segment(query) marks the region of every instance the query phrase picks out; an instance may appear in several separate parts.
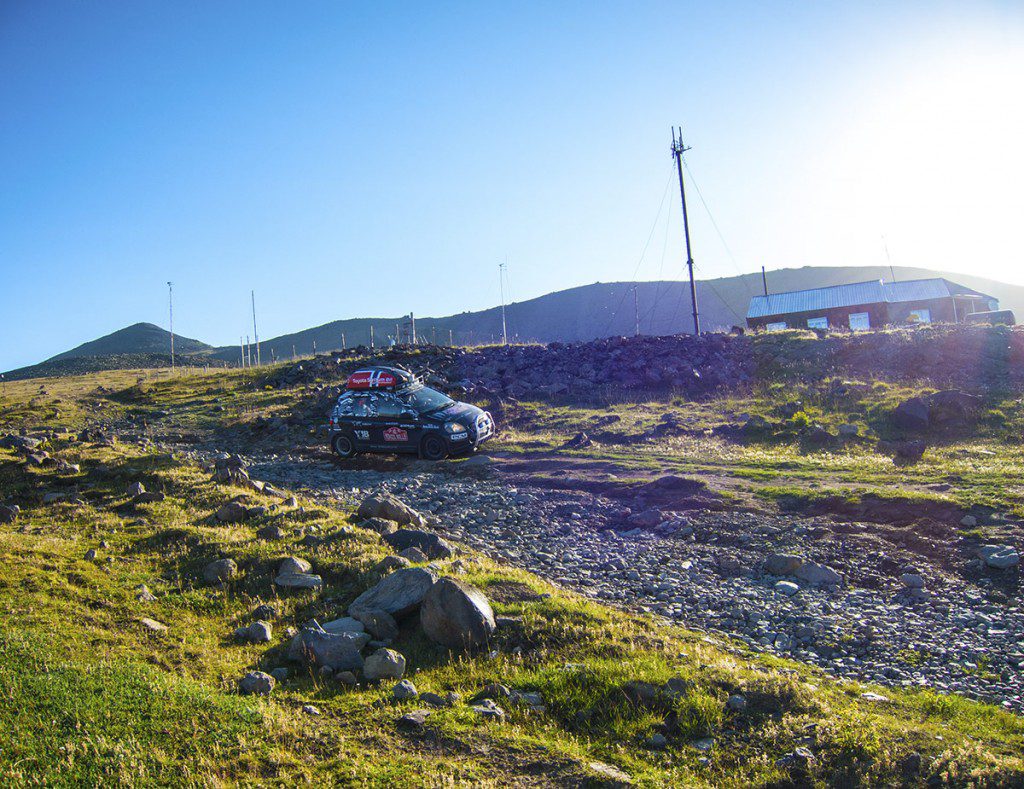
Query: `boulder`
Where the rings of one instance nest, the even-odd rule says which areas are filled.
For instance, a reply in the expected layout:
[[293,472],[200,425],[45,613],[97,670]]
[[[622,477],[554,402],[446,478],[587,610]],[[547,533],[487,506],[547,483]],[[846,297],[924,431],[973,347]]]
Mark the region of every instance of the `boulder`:
[[216,513],[216,519],[223,523],[232,523],[243,522],[249,518],[249,512],[247,507],[239,501],[229,501],[220,507]]
[[401,525],[412,525],[420,527],[425,526],[425,519],[416,511],[405,504],[395,497],[389,494],[372,495],[363,500],[357,511],[357,516],[364,519],[379,518],[396,522]]
[[369,642],[370,638],[366,633],[331,633],[315,628],[305,628],[291,640],[288,652],[288,658],[308,666],[327,667],[334,671],[347,670],[358,670],[363,668],[362,648]]
[[398,569],[358,596],[349,607],[349,614],[365,622],[362,613],[377,611],[382,611],[396,618],[403,616],[416,610],[422,603],[425,596],[437,579],[436,574],[425,568],[411,568]]
[[20,511],[18,506],[0,505],[0,523],[13,523],[16,519]]
[[308,573],[312,568],[311,564],[304,559],[296,557],[286,557],[278,567],[278,575]]
[[978,552],[979,556],[988,567],[996,569],[1006,569],[1019,565],[1020,557],[1016,549],[1010,545],[985,545],[980,548]]
[[407,679],[403,679],[396,684],[392,689],[391,697],[398,702],[415,699],[420,695],[419,694],[413,682]]
[[842,577],[834,570],[826,566],[812,562],[805,562],[793,573],[796,577],[801,579],[812,585],[833,586],[842,583]]
[[781,580],[777,582],[774,586],[775,591],[786,596],[792,596],[799,592],[799,587],[795,582]]
[[398,530],[399,526],[397,522],[378,517],[370,517],[358,524],[362,528],[374,531],[382,535],[390,534]]
[[363,666],[363,674],[366,679],[372,681],[383,679],[400,679],[404,674],[406,666],[406,661],[403,655],[393,650],[385,648],[380,648],[366,659]]
[[412,563],[420,564],[428,562],[429,558],[417,546],[410,546],[399,553],[398,555]]
[[146,489],[143,483],[139,482],[135,482],[128,486],[127,495],[131,497],[135,497],[140,495],[146,492]]
[[397,727],[401,730],[407,732],[418,732],[423,730],[427,718],[432,714],[431,710],[420,709],[402,715],[397,722]]
[[272,524],[261,528],[256,533],[257,537],[264,540],[278,540],[283,539],[286,535],[283,529],[279,526]]
[[764,563],[765,572],[774,575],[790,575],[795,573],[803,564],[803,559],[799,556],[776,553],[767,557]]
[[209,584],[223,583],[234,579],[238,574],[238,564],[232,559],[221,559],[208,563],[204,569],[203,574],[204,581]]
[[355,617],[372,636],[379,641],[391,641],[398,637],[399,631],[397,623],[391,615],[381,610],[372,610],[366,611],[360,610]]
[[442,559],[451,557],[454,553],[453,547],[438,535],[428,531],[408,529],[401,529],[397,531],[383,536],[384,541],[397,551],[402,551],[413,546],[419,549],[430,559]]
[[923,431],[928,429],[930,425],[929,408],[928,402],[923,397],[913,397],[897,405],[892,414],[894,423],[899,427],[905,430],[918,431]]
[[265,695],[269,695],[276,685],[276,681],[274,677],[262,671],[254,671],[246,674],[239,682],[239,690],[242,694]]
[[400,568],[409,567],[412,563],[409,559],[403,556],[393,555],[389,555],[382,560],[377,564],[375,569],[381,572],[388,573]]
[[283,588],[306,589],[317,589],[323,586],[322,576],[309,573],[283,573],[274,578],[274,584]]
[[420,616],[424,633],[433,641],[453,649],[464,649],[484,643],[492,636],[496,629],[493,611],[486,597],[480,590],[451,578],[443,578],[433,585],[424,598]]
[[954,390],[938,391],[928,397],[929,417],[930,425],[938,427],[964,427],[970,424],[982,403],[982,398],[960,391]]
[[346,632],[357,633],[364,633],[366,629],[362,622],[352,617],[344,617],[327,622],[322,625],[323,630],[330,633],[342,633]]
[[263,621],[257,621],[247,626],[243,626],[236,629],[235,636],[241,640],[252,643],[269,643],[272,639],[272,626],[269,622]]

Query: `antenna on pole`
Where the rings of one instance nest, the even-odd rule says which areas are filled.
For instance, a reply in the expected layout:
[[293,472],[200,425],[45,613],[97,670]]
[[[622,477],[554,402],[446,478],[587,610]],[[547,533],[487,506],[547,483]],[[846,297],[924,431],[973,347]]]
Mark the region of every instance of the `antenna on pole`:
[[639,312],[638,305],[638,296],[636,283],[634,283],[633,288],[635,320],[635,336],[639,336],[640,332]]
[[252,304],[253,326],[254,332],[253,332],[256,349],[256,365],[260,367],[260,347],[257,328],[255,302],[254,289],[251,293]]
[[671,150],[676,162],[681,197],[684,228],[691,296],[694,334],[700,335],[700,328],[694,272],[694,263],[692,258],[683,172],[682,155],[692,148],[684,145],[680,126],[677,137],[676,127],[672,127],[672,143]]
[[167,282],[169,294],[169,322],[170,344],[171,367],[172,373],[175,367],[174,346],[173,313],[173,282],[169,281]]
[[504,289],[504,284],[505,274],[507,267],[507,255],[506,260],[499,264],[499,282],[501,302],[502,328],[502,344],[507,346],[507,330],[505,304]]
[[893,283],[896,282],[896,278],[887,243],[886,235],[882,235],[883,244],[885,251]]

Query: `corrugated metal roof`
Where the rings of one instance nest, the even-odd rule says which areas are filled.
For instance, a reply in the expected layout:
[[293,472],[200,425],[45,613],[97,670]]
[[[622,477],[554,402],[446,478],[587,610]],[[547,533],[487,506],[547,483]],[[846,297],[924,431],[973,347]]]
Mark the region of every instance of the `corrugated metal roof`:
[[926,279],[884,283],[880,280],[758,296],[752,297],[746,317],[751,318],[806,312],[877,303],[892,303],[947,298],[955,293],[985,296],[976,291],[950,282],[942,278]]
[[750,302],[747,318],[755,318],[776,315],[821,310],[886,301],[881,279],[866,282],[847,284],[828,287],[779,293],[753,297]]

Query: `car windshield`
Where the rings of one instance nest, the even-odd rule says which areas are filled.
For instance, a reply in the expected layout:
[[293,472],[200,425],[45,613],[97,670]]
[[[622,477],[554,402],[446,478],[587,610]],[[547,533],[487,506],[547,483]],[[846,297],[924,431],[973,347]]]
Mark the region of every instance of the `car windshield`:
[[443,394],[427,387],[422,387],[413,392],[409,397],[409,401],[416,410],[420,413],[425,413],[442,409],[453,405],[455,401]]

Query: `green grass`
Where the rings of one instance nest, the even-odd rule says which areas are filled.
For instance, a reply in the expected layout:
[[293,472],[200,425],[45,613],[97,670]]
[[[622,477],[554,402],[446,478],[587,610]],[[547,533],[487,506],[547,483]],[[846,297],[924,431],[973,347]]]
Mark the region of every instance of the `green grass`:
[[[884,782],[897,775],[899,759],[912,749],[922,753],[929,768],[956,778],[975,774],[995,781],[1021,779],[1024,721],[1005,712],[962,699],[885,690],[894,702],[878,708],[810,667],[749,654],[744,648],[604,607],[558,589],[529,574],[470,555],[464,578],[489,593],[499,614],[522,617],[496,644],[498,655],[453,656],[426,641],[414,625],[405,626],[397,646],[409,659],[412,678],[420,689],[471,694],[492,680],[545,695],[544,713],[509,705],[506,724],[483,724],[466,706],[438,712],[429,720],[427,739],[400,735],[393,721],[417,703],[385,704],[388,687],[344,688],[299,674],[264,701],[237,696],[234,683],[246,670],[279,665],[284,626],[336,614],[376,577],[371,568],[386,552],[374,534],[354,528],[346,538],[309,548],[298,545],[298,527],[315,525],[328,532],[350,526],[347,513],[306,503],[306,511],[278,509],[269,515],[295,534],[280,544],[253,539],[260,522],[224,527],[211,522],[209,515],[237,490],[214,485],[200,469],[126,449],[92,448],[56,441],[50,449],[80,461],[83,472],[75,479],[25,467],[11,452],[0,452],[0,490],[25,508],[18,523],[0,528],[0,604],[6,613],[0,628],[0,777],[17,784],[209,784],[350,783],[362,785],[420,785],[428,774],[438,783],[507,785],[528,775],[558,783],[586,778],[592,760],[618,765],[642,785],[744,786],[773,784],[787,775],[774,760],[808,739],[818,756],[813,778],[821,782]],[[326,580],[325,593],[278,594],[270,581],[276,561],[288,554],[306,555]],[[257,603],[278,604],[283,614],[271,647],[235,644],[229,635]],[[206,560],[226,554],[240,563],[243,577],[223,591],[205,587],[198,580]],[[637,680],[661,686],[672,677],[687,683],[687,693],[635,704],[627,689]],[[135,479],[169,494],[166,501],[131,510],[122,491]],[[39,505],[36,492],[74,486],[85,489],[86,505]],[[670,719],[670,748],[657,753],[640,745]],[[742,715],[724,710],[730,693],[744,693],[750,705]],[[706,761],[689,742],[705,735],[717,740]],[[150,633],[137,622],[143,615],[169,625],[167,633]],[[158,595],[157,602],[138,602],[134,590],[142,582]],[[108,545],[93,562],[82,557],[103,539]],[[309,702],[324,714],[311,718],[300,711]]]

